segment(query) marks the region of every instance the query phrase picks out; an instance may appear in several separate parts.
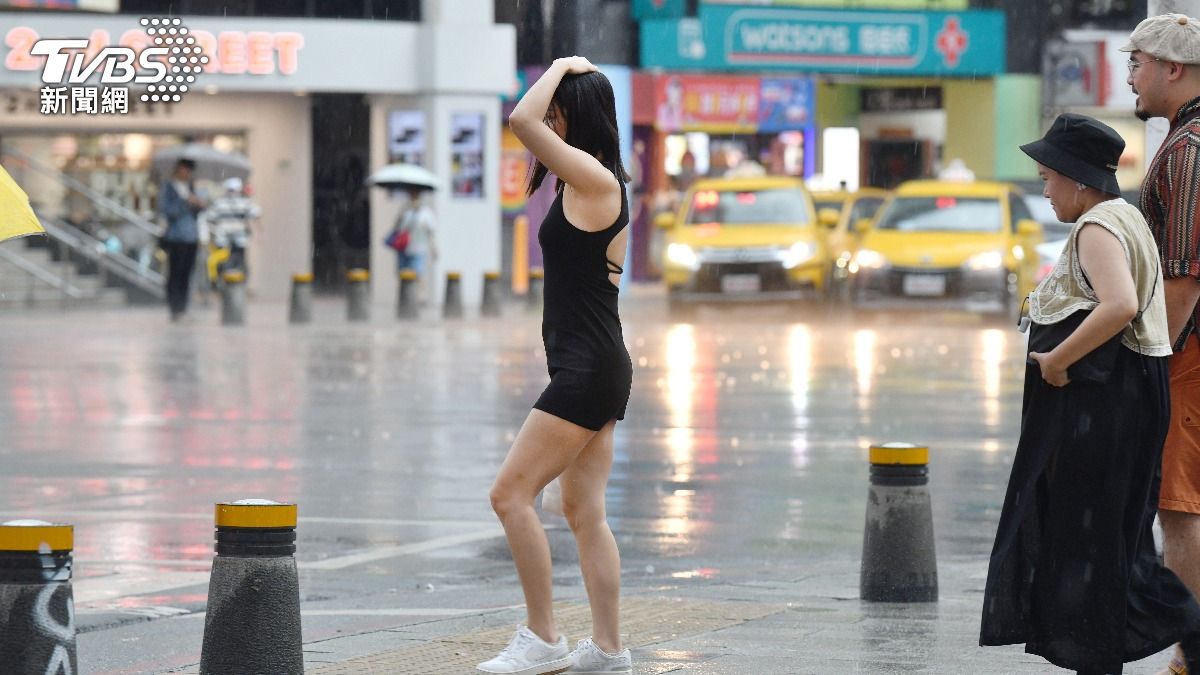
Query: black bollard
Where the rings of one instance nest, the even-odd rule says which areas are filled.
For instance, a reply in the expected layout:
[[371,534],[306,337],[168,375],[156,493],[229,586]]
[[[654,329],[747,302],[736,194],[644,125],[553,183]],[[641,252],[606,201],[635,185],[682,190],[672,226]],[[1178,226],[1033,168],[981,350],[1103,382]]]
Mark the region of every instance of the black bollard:
[[291,301],[289,311],[289,324],[306,324],[312,321],[312,287],[313,275],[309,273],[297,273],[292,276],[292,283]]
[[496,317],[501,315],[499,283],[501,276],[499,272],[486,272],[484,275],[484,280],[481,311],[481,316]]
[[938,598],[937,568],[930,496],[928,490],[928,448],[904,443],[891,443],[870,448],[870,483],[866,512],[860,583],[860,595],[863,600],[881,602],[936,602]]
[[461,273],[457,272],[448,272],[446,276],[446,287],[443,311],[444,318],[460,318],[464,315],[461,293]]
[[347,290],[348,306],[347,319],[352,322],[362,322],[369,321],[369,280],[370,276],[368,271],[364,269],[353,269],[348,271],[347,276],[348,286]]
[[228,326],[244,325],[245,321],[245,305],[246,301],[245,284],[245,276],[243,272],[237,271],[229,271],[222,274],[221,301],[221,324]]
[[397,315],[398,319],[412,319],[419,317],[419,301],[417,296],[419,291],[418,276],[413,269],[402,269],[399,274],[399,280]]
[[210,582],[200,667],[200,675],[255,675],[261,673],[296,675],[304,673],[298,580],[295,553],[297,510],[296,504],[283,504],[267,500],[251,499],[215,505],[215,555]]
[[39,675],[78,672],[72,582],[73,526],[33,520],[17,520],[0,524],[0,667],[0,672],[15,675]]
[[530,268],[529,277],[529,284],[526,298],[528,308],[532,311],[540,311],[542,307],[544,288],[544,271],[541,267]]

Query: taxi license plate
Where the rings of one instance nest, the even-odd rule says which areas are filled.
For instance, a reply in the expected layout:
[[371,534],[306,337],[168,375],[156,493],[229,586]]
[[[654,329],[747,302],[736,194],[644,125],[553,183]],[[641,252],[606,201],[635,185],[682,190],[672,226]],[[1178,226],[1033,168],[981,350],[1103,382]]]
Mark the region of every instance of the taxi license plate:
[[946,284],[945,277],[941,275],[923,274],[911,274],[905,276],[903,280],[903,293],[908,296],[941,296],[945,294]]
[[729,274],[721,277],[721,289],[723,293],[758,293],[761,289],[761,281],[759,275],[755,274]]

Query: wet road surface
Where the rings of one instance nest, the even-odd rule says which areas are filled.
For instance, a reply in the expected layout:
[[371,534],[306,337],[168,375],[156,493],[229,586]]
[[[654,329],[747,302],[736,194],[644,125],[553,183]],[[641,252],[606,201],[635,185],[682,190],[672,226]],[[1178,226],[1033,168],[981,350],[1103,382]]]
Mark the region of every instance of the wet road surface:
[[[194,324],[170,325],[160,310],[10,313],[2,318],[0,344],[0,520],[23,517],[74,523],[81,672],[94,673],[162,672],[198,662],[212,544],[213,503],[258,496],[300,504],[298,552],[306,643],[444,618],[489,626],[479,611],[513,607],[522,601],[501,532],[488,506],[487,489],[517,430],[547,379],[537,317],[510,306],[504,318],[398,323],[380,306],[371,324],[346,324],[343,305],[325,300],[312,326],[287,326],[285,306],[251,304],[248,327],[219,327],[215,311],[200,311]],[[881,673],[880,654],[911,650],[899,672],[951,672],[955,658],[991,664],[995,672],[1049,672],[1043,661],[1014,651],[976,648],[977,607],[1019,423],[1024,338],[1004,323],[959,314],[851,314],[818,305],[705,308],[691,324],[669,321],[662,298],[643,291],[624,301],[625,334],[636,370],[628,417],[617,426],[615,466],[608,494],[610,521],[621,547],[626,593],[694,600],[738,597],[783,606],[799,597],[814,599],[811,614],[747,624],[745,642],[761,634],[763,654],[801,633],[841,624],[859,638],[828,653],[848,655],[837,669]],[[869,444],[890,441],[927,443],[943,602],[911,611],[933,618],[929,625],[856,601]],[[558,594],[569,601],[584,598],[570,536],[550,517]],[[729,672],[701,651],[658,660],[697,672]],[[760,672],[830,672],[816,653],[809,662],[772,661]],[[905,626],[928,625],[926,636],[904,637]]]

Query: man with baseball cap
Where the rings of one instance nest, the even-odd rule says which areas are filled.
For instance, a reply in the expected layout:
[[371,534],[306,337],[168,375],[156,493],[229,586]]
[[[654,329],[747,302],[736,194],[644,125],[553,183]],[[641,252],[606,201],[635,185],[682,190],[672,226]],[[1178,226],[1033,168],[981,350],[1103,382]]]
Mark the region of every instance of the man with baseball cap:
[[[1158,245],[1162,263],[1169,332],[1174,351],[1169,363],[1172,406],[1170,428],[1164,445],[1159,510],[1164,537],[1164,563],[1181,578],[1195,596],[1200,597],[1200,334],[1197,330],[1197,301],[1200,297],[1200,20],[1181,14],[1166,14],[1148,18],[1139,24],[1122,50],[1130,53],[1128,82],[1137,96],[1135,112],[1139,118],[1164,117],[1170,121],[1170,133],[1151,162],[1141,190],[1140,206]],[[1187,672],[1181,654],[1177,653],[1166,673]]]

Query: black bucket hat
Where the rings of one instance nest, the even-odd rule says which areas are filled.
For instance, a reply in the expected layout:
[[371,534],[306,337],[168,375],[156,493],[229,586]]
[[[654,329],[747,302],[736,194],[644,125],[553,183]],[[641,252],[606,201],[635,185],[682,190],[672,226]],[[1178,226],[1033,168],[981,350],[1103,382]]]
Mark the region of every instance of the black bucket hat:
[[1095,119],[1080,114],[1066,113],[1058,116],[1049,130],[1042,139],[1020,146],[1022,151],[1039,163],[1080,183],[1113,195],[1120,195],[1120,190],[1116,177],[1118,163],[1126,143],[1115,130]]

